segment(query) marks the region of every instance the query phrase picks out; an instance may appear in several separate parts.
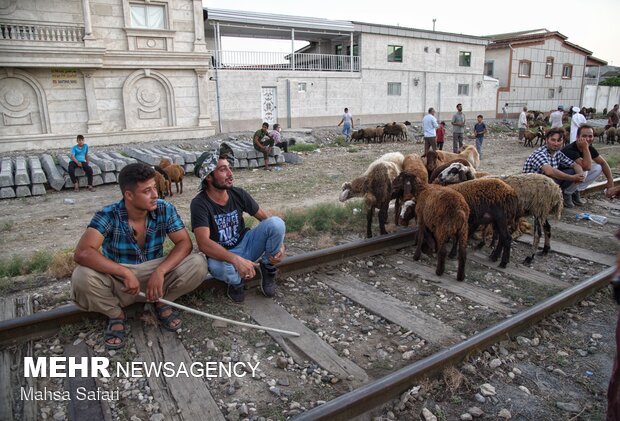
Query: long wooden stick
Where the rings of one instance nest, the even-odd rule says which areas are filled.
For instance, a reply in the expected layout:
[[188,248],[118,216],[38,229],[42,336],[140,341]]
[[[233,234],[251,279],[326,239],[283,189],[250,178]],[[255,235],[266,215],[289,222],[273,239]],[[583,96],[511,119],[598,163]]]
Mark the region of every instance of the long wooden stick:
[[[218,320],[229,323],[254,329],[264,330],[296,337],[300,336],[298,332],[284,330],[241,322],[225,318],[208,313],[198,310],[167,300],[161,298],[157,301],[175,307],[194,314],[213,319]],[[144,293],[140,291],[139,296],[146,297]]]

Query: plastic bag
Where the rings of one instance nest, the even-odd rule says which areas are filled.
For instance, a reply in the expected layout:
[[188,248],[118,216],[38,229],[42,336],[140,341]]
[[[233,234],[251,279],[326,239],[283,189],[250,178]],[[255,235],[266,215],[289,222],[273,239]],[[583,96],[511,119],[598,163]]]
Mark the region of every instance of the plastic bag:
[[607,217],[601,215],[586,213],[580,213],[576,214],[576,219],[579,220],[585,219],[596,223],[600,225],[604,225],[608,221]]

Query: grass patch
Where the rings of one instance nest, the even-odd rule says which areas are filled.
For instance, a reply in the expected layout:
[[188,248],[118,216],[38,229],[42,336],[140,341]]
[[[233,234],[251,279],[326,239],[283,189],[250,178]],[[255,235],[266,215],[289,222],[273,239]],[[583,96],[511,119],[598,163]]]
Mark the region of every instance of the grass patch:
[[306,143],[300,143],[288,147],[289,151],[294,152],[310,152],[315,150],[318,149],[318,146],[314,144]]
[[620,155],[612,154],[608,155],[606,155],[605,158],[611,168],[615,168],[618,169],[620,165]]
[[57,279],[61,279],[70,277],[72,273],[76,266],[76,264],[73,259],[73,250],[66,250],[68,251],[61,252],[54,255],[47,270],[49,274]]
[[52,262],[53,256],[50,252],[43,251],[39,251],[28,259],[17,256],[11,259],[0,261],[0,278],[5,277],[12,277],[20,275],[24,275],[34,273],[40,273],[46,271]]
[[15,224],[13,221],[6,221],[8,222],[4,222],[0,228],[0,232],[8,232],[12,230],[14,228]]
[[362,206],[360,201],[348,201],[344,206],[337,204],[319,204],[306,209],[285,210],[283,217],[287,226],[287,232],[299,232],[311,234],[316,233],[334,233],[347,231],[362,224],[365,218],[365,212],[354,212],[354,209],[361,209]]

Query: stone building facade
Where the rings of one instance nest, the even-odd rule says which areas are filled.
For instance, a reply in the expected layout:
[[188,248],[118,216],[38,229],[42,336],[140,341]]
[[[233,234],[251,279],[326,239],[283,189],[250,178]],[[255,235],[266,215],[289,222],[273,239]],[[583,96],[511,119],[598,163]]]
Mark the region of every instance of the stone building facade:
[[84,134],[90,145],[139,142],[147,140],[200,138],[214,133],[211,117],[208,72],[210,57],[204,37],[202,2],[198,0],[11,0],[0,3],[0,132],[0,151],[67,147],[75,143],[76,134]]

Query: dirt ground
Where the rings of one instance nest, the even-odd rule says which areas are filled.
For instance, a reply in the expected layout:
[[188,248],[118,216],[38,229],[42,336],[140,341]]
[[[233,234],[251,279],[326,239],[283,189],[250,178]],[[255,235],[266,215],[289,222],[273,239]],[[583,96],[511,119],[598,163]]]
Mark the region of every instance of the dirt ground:
[[[369,163],[386,152],[421,153],[424,145],[410,140],[415,131],[410,129],[410,138],[409,142],[374,144],[353,144],[341,147],[335,146],[333,140],[339,133],[335,128],[314,129],[310,134],[298,132],[285,132],[285,138],[293,137],[302,142],[311,142],[322,146],[318,150],[302,155],[303,162],[297,165],[283,164],[275,171],[265,172],[261,170],[239,170],[235,172],[235,184],[248,190],[263,208],[277,212],[287,209],[303,208],[320,203],[337,203],[342,183],[350,180],[363,172]],[[73,249],[93,214],[103,206],[121,198],[117,183],[97,187],[96,193],[83,189],[78,193],[68,190],[57,192],[51,190],[44,196],[5,200],[0,200],[0,241],[3,245],[2,260],[17,256],[28,257],[38,251],[56,252]],[[485,138],[480,169],[495,174],[510,174],[520,172],[523,161],[532,150],[519,144],[514,131],[507,131],[505,127],[491,125],[490,134]],[[197,192],[198,179],[192,175],[185,177],[184,194],[174,195],[170,200],[177,208],[186,224],[190,221],[189,208],[190,202]],[[217,136],[198,142],[180,144],[183,148],[206,151],[208,143],[231,136],[249,139],[251,132]],[[616,150],[617,146],[600,146],[600,151],[606,156],[620,158],[620,149]],[[446,150],[451,148],[451,138],[447,135]],[[64,199],[74,199],[74,204],[66,204]],[[122,148],[105,147],[118,150]]]

